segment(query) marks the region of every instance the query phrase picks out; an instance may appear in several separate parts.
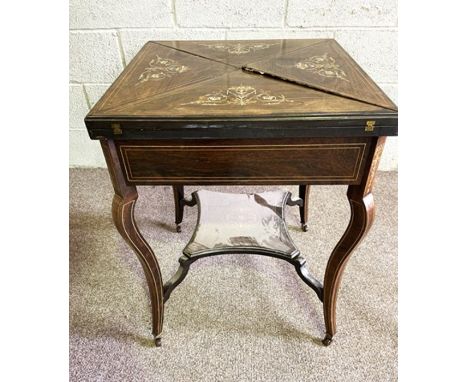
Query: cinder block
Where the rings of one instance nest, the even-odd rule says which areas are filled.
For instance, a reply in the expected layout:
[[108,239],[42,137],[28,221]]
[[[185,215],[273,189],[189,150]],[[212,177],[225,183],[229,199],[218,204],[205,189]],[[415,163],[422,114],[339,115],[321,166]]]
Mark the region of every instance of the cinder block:
[[130,0],[70,0],[70,6],[69,10],[70,20],[70,29],[110,28],[139,27],[169,27],[173,25],[172,9],[171,0],[140,0],[136,1]]
[[85,116],[89,110],[82,85],[78,84],[69,84],[69,128],[85,128],[83,120]]
[[385,146],[378,169],[382,171],[398,171],[398,137],[387,137]]
[[95,104],[101,97],[104,93],[111,85],[112,84],[86,84],[85,87],[86,92],[88,96],[88,99],[90,102],[92,108]]
[[123,49],[125,54],[126,62],[128,63],[148,40],[225,40],[225,29],[157,29],[152,29],[133,29],[123,30],[120,32],[121,36]]
[[69,167],[106,167],[105,160],[100,146],[99,141],[93,140],[90,139],[86,130],[69,130]]
[[260,28],[258,29],[242,29],[238,30],[234,29],[228,30],[226,34],[228,39],[238,40],[255,39],[279,39],[294,38],[298,39],[319,38],[333,38],[335,33],[331,30],[325,30],[315,29],[311,30],[297,29],[264,29]]
[[70,80],[74,82],[88,82],[105,83],[113,81],[123,69],[122,61],[120,55],[117,36],[117,33],[113,31],[101,31],[99,32],[70,32],[69,46],[70,52]]
[[283,24],[285,8],[285,0],[258,0],[254,1],[248,0],[178,0],[175,2],[176,20],[180,26],[187,27],[281,27]]
[[335,36],[337,40],[368,74],[377,82],[396,83],[398,75],[397,72],[397,32],[394,30],[348,30],[346,31],[336,31]]
[[379,86],[395,104],[398,104],[398,86],[395,84],[378,84]]
[[296,0],[289,0],[287,14],[287,25],[299,27],[348,26],[396,26],[397,22],[397,0],[364,0],[360,1],[352,0],[316,0],[312,1]]

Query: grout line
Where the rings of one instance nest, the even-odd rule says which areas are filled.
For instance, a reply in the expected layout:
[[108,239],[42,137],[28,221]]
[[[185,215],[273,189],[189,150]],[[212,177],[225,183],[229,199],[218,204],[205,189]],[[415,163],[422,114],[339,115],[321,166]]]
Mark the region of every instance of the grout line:
[[91,104],[88,93],[87,94],[86,88],[84,84],[81,84],[88,107],[88,110],[92,109],[91,108]]
[[171,2],[172,14],[172,18],[173,22],[176,27],[179,27],[177,20],[176,13],[176,8],[175,4],[176,0],[172,0]]
[[289,5],[289,0],[285,0],[285,7],[283,21],[283,28],[286,28],[287,26],[287,17]]
[[127,65],[126,63],[125,54],[123,47],[121,38],[121,34],[120,30],[117,30],[117,34],[118,44],[120,54],[123,67],[125,69]]
[[308,27],[302,28],[298,26],[297,27],[293,26],[288,26],[288,29],[295,30],[319,30],[323,29],[330,30],[389,30],[396,31],[399,29],[396,27],[391,25],[375,26],[342,26],[336,25],[338,26],[320,26]]
[[[69,28],[70,33],[71,32],[81,32],[85,33],[94,32],[104,32],[115,31],[116,27],[107,27],[109,28],[103,27],[105,28],[102,27],[98,28]],[[162,27],[146,26],[148,27],[117,27],[120,30],[142,30],[155,29],[159,29],[170,30],[174,28],[174,26]]]

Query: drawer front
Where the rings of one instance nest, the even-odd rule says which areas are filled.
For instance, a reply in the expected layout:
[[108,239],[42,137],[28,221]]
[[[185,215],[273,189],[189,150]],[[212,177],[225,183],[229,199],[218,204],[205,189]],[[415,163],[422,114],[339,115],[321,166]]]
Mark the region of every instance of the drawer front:
[[315,184],[357,184],[360,180],[370,141],[362,138],[339,139],[335,138],[317,138],[297,141],[271,140],[258,142],[250,140],[234,141],[195,141],[181,145],[180,142],[162,141],[118,142],[120,157],[128,182],[135,184],[300,184],[304,183]]

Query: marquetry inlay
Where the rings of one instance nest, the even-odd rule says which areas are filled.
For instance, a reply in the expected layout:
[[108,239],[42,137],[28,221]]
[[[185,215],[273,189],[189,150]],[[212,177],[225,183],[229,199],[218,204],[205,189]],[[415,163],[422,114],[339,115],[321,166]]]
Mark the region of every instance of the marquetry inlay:
[[181,104],[184,105],[195,104],[209,106],[227,105],[230,104],[242,106],[252,104],[275,105],[283,103],[288,103],[295,102],[294,100],[288,99],[282,94],[275,95],[266,90],[258,90],[251,86],[240,85],[230,87],[227,89],[221,89],[217,91],[200,96],[196,100],[186,103]]
[[156,54],[156,58],[152,59],[144,70],[138,78],[137,84],[143,83],[152,80],[160,80],[171,77],[178,74],[188,71],[190,67],[182,65],[178,62],[174,60],[166,58],[162,58]]
[[267,49],[275,45],[279,45],[279,43],[264,43],[254,44],[232,43],[226,43],[222,44],[218,43],[211,44],[198,44],[208,48],[212,50],[225,51],[231,54],[240,55],[245,54],[259,50]]
[[299,69],[309,71],[313,73],[324,77],[333,78],[337,78],[346,81],[350,81],[346,78],[346,74],[340,66],[335,62],[337,61],[326,53],[322,55],[313,56],[303,60],[297,62],[294,66]]

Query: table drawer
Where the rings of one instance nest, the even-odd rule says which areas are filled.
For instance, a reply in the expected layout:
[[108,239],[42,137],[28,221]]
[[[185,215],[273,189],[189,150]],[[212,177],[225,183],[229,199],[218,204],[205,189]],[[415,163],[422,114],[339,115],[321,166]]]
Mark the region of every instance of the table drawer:
[[128,182],[134,184],[285,184],[300,184],[304,183],[317,184],[355,184],[359,183],[371,140],[364,138],[316,138],[297,140],[272,140],[257,142],[253,140],[219,141],[193,141],[182,145],[172,141],[123,141],[117,142],[120,157]]

